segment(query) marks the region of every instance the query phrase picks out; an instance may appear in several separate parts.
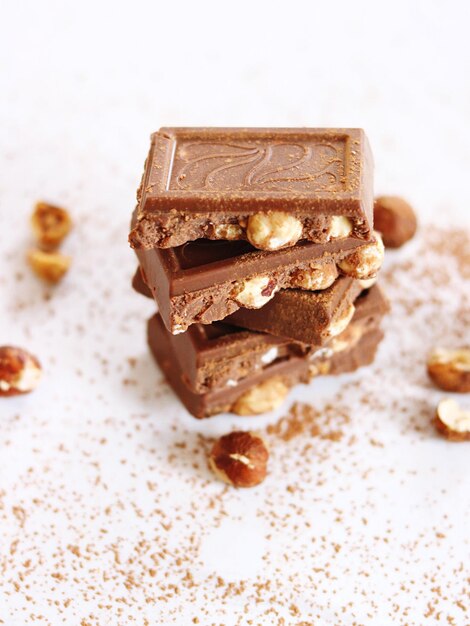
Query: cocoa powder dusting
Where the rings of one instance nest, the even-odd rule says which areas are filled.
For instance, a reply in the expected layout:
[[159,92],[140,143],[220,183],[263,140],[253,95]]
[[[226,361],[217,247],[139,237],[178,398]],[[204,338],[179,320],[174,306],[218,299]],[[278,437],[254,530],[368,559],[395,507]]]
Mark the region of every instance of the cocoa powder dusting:
[[[429,422],[432,409],[441,394],[431,384],[424,369],[427,352],[436,345],[458,346],[469,339],[470,309],[469,234],[426,227],[400,251],[390,252],[380,279],[393,308],[382,324],[386,335],[373,365],[334,381],[322,377],[292,392],[290,403],[276,414],[254,418],[217,418],[199,423],[184,412],[150,359],[141,333],[147,313],[138,297],[128,297],[130,275],[113,286],[127,311],[110,306],[99,277],[79,283],[80,271],[71,276],[71,290],[83,294],[80,324],[64,318],[58,296],[46,301],[9,283],[3,285],[12,295],[4,314],[36,341],[35,352],[44,357],[47,388],[30,403],[3,404],[0,440],[0,524],[3,532],[0,548],[0,619],[6,624],[156,624],[311,626],[324,623],[345,626],[372,624],[466,624],[470,602],[468,574],[468,472],[462,472],[468,449],[452,447],[452,482],[442,462],[450,444],[438,438]],[[260,487],[242,492],[214,481],[206,464],[212,439],[240,427],[265,432],[271,451],[268,477]],[[69,364],[62,353],[49,355],[47,346],[53,339],[78,356]],[[78,380],[81,394],[53,383],[65,374]],[[93,327],[102,318],[117,331],[120,341]],[[35,327],[29,326],[24,312],[35,307]],[[93,342],[94,350],[87,355],[83,342]],[[37,328],[49,339],[40,345]],[[115,234],[111,231],[107,248],[112,247]]]

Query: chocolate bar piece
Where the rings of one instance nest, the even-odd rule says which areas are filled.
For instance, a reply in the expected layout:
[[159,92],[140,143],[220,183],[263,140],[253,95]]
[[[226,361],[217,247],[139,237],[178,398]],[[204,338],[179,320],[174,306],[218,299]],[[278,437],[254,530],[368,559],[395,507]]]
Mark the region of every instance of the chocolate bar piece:
[[321,243],[336,238],[355,237],[368,240],[372,231],[373,217],[373,162],[367,138],[361,129],[163,128],[152,135],[151,145],[138,195],[138,205],[129,240],[135,249],[169,248],[201,238],[234,240],[247,239],[258,249],[274,250],[293,245],[300,239]]
[[255,388],[270,381],[281,381],[282,385],[289,388],[298,383],[307,383],[314,376],[327,373],[334,375],[352,371],[372,362],[378,345],[384,334],[377,328],[370,330],[348,349],[343,350],[328,358],[322,358],[320,368],[320,361],[312,364],[307,357],[294,356],[277,361],[254,375],[241,380],[237,386],[214,389],[205,393],[199,394],[192,390],[185,382],[183,369],[176,356],[174,345],[175,338],[166,329],[158,313],[148,321],[148,337],[149,345],[154,356],[169,383],[189,412],[197,418],[204,418],[217,414],[234,410],[242,404],[244,396]]
[[245,378],[256,374],[275,363],[294,357],[308,355],[311,362],[317,364],[320,372],[324,367],[324,361],[335,354],[353,346],[366,333],[378,327],[383,314],[385,299],[379,288],[374,288],[360,299],[353,320],[346,330],[329,342],[327,347],[311,346],[287,340],[267,334],[249,331],[220,322],[216,322],[211,325],[194,325],[185,333],[174,336],[171,341],[175,356],[180,366],[185,384],[197,393],[204,393],[212,389],[224,387],[235,387]]
[[307,351],[307,346],[270,335],[245,330],[219,322],[208,325],[197,324],[190,327],[186,333],[173,336],[172,347],[175,355],[182,369],[184,382],[197,393],[203,393],[211,389],[237,386],[241,380],[261,370],[274,362],[304,355]]
[[241,307],[262,308],[280,288],[300,287],[310,289],[324,289],[331,285],[339,274],[338,263],[344,264],[352,255],[357,255],[372,245],[351,238],[344,241],[333,241],[323,244],[301,243],[295,247],[273,252],[259,251],[246,242],[220,242],[204,240],[187,243],[176,248],[164,249],[136,250],[143,276],[157,303],[166,327],[174,334],[182,332],[195,323],[207,324],[224,318]]
[[244,308],[225,318],[227,323],[242,327],[247,329],[271,334],[307,344],[322,346],[333,337],[341,333],[347,326],[353,317],[355,309],[354,302],[364,288],[365,282],[342,276],[335,281],[330,287],[322,291],[311,291],[296,289],[285,289],[278,292],[262,309],[257,310]]
[[362,340],[363,336],[373,331],[377,330],[383,317],[390,309],[388,300],[378,285],[374,285],[369,289],[363,290],[354,303],[355,311],[351,323],[339,334],[331,338],[325,345],[320,347],[310,346],[307,354],[311,364],[311,375],[329,373],[329,362],[332,357],[349,350]]

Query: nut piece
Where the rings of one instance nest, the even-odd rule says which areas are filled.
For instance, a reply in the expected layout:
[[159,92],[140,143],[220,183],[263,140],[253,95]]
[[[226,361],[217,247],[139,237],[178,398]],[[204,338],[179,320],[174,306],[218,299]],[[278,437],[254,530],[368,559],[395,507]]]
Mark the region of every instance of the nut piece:
[[236,294],[232,296],[235,301],[242,306],[248,308],[260,308],[272,299],[279,288],[274,279],[266,275],[260,275],[241,282],[237,288],[240,289]]
[[454,350],[440,349],[436,349],[432,351],[428,358],[427,365],[427,370],[430,377],[435,384],[440,388],[447,391],[456,392],[470,392],[470,349],[463,348]]
[[262,437],[253,433],[236,431],[221,437],[215,443],[210,454],[209,461],[210,467],[219,479],[231,485],[238,487],[253,487],[263,482],[267,473],[267,464],[269,457],[269,452],[266,444]]
[[217,239],[230,240],[228,241],[238,240],[243,238],[243,230],[239,225],[235,224],[219,224],[214,227],[214,234]]
[[375,276],[369,279],[359,280],[359,283],[363,290],[369,289],[370,288],[375,284],[376,284],[378,278],[379,277]]
[[329,360],[320,361],[309,366],[309,375],[312,377],[325,375],[329,375],[331,364]]
[[330,337],[335,337],[344,331],[348,326],[355,312],[355,308],[354,304],[350,304],[343,313],[343,314],[330,323],[327,329],[327,335]]
[[332,216],[330,225],[328,233],[328,240],[335,239],[342,239],[347,237],[352,233],[353,227],[351,220],[347,217],[343,216]]
[[396,248],[400,247],[414,236],[417,228],[417,221],[416,216],[412,208],[404,199],[394,196],[382,196],[375,199],[374,206],[374,227],[382,234],[384,245],[391,248]]
[[343,273],[350,277],[362,280],[367,280],[375,277],[382,264],[384,256],[384,246],[380,235],[374,231],[374,241],[364,246],[359,248],[341,260],[338,264]]
[[334,283],[338,275],[338,270],[334,262],[331,262],[316,266],[312,264],[309,269],[301,270],[296,270],[291,276],[289,286],[291,288],[299,288],[307,290],[322,290],[326,289]]
[[448,439],[455,442],[464,441],[470,441],[470,411],[463,410],[455,400],[451,399],[442,399],[437,406],[434,422],[436,429]]
[[364,333],[364,326],[359,324],[350,324],[342,333],[332,338],[328,345],[331,350],[332,354],[336,354],[348,349],[350,349],[356,345],[362,337]]
[[67,211],[63,208],[42,202],[38,202],[31,217],[31,223],[35,235],[41,248],[48,250],[52,250],[58,247],[63,240],[71,230],[72,224],[70,217]]
[[9,346],[2,346],[0,349],[0,396],[10,396],[28,393],[35,389],[38,385],[42,374],[41,366],[38,360],[32,355],[26,351],[20,348]]
[[240,416],[255,415],[271,411],[275,409],[282,404],[289,390],[287,386],[280,377],[273,377],[253,387],[240,396],[231,408],[232,412]]
[[301,237],[303,228],[302,223],[296,218],[285,212],[272,212],[268,213],[260,213],[249,216],[246,234],[250,243],[257,248],[264,250],[275,250],[294,245]]
[[30,265],[35,273],[42,279],[50,283],[57,283],[61,280],[68,270],[71,264],[71,258],[63,255],[57,252],[46,252],[36,249],[30,250],[27,257]]
[[277,359],[279,355],[279,351],[278,347],[274,346],[270,348],[262,355],[261,354],[260,360],[262,365],[268,365],[270,364]]

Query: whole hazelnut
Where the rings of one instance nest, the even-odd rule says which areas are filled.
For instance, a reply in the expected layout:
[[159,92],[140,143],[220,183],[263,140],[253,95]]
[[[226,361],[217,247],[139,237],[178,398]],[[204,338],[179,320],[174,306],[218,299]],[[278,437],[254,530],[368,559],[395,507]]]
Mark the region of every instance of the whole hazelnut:
[[400,197],[394,196],[380,196],[375,199],[374,206],[374,228],[381,233],[385,247],[394,248],[400,247],[414,236],[417,228],[417,221],[415,213],[410,204]]
[[38,385],[40,381],[42,373],[41,366],[37,358],[21,348],[9,346],[0,346],[0,396],[10,396],[28,393],[35,389]]
[[260,436],[250,432],[235,431],[220,438],[216,441],[210,453],[209,462],[211,468],[218,478],[231,485],[238,487],[253,487],[263,482],[267,474],[267,464],[269,457],[269,453],[266,443]]

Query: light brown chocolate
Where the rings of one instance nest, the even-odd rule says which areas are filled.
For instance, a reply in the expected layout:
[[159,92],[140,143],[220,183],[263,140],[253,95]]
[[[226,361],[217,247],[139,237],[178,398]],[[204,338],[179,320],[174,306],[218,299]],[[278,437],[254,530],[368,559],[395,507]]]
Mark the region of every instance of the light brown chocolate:
[[283,214],[290,217],[297,235],[292,239],[287,238],[279,247],[294,245],[300,238],[322,243],[337,235],[335,218],[348,218],[351,231],[338,235],[368,239],[371,235],[373,219],[373,164],[369,144],[363,131],[359,129],[231,128],[163,128],[152,136],[151,146],[138,196],[137,214],[130,235],[130,244],[137,249],[150,249],[156,247],[174,247],[198,238],[219,239],[248,239],[259,248],[270,249],[257,244],[256,237],[250,237],[249,218],[256,214]]

